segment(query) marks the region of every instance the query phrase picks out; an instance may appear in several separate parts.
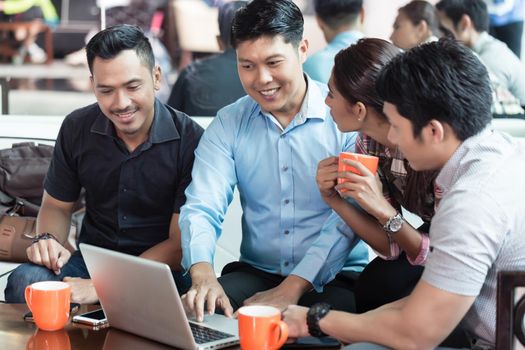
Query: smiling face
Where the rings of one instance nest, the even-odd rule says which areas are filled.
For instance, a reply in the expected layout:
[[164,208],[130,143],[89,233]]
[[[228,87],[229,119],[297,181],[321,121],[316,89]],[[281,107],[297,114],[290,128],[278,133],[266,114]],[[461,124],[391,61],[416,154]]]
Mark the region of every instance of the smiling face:
[[341,94],[337,89],[334,79],[332,74],[328,83],[329,91],[325,100],[325,104],[330,108],[330,112],[339,130],[342,132],[359,131],[361,128],[363,123],[356,114],[352,106]]
[[272,113],[276,117],[293,118],[299,111],[306,93],[306,83],[302,68],[306,55],[308,44],[303,39],[297,47],[285,42],[282,36],[278,35],[273,37],[265,36],[252,40],[244,41],[238,44],[236,49],[239,75],[242,84],[247,94],[251,96],[261,107],[264,111]]
[[411,20],[402,12],[399,12],[395,20],[392,33],[390,39],[394,45],[404,50],[407,50],[418,45],[427,38],[422,38],[421,32],[421,28],[418,26],[413,24]]
[[147,138],[154,114],[155,91],[160,87],[160,70],[157,66],[152,70],[139,59],[134,50],[124,50],[112,59],[103,59],[96,57],[93,62],[92,75],[91,79],[94,93],[100,108],[106,117],[113,123],[118,136],[124,141],[143,141]]

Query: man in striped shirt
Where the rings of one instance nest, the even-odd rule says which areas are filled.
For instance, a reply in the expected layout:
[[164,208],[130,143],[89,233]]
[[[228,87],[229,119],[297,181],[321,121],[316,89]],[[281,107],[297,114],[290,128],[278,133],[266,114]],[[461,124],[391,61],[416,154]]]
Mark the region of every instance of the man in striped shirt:
[[[353,344],[347,349],[434,349],[461,321],[474,349],[495,349],[497,272],[504,270],[525,271],[525,184],[519,175],[525,173],[525,143],[502,133],[491,130],[490,98],[491,94],[487,71],[475,55],[454,41],[443,39],[438,42],[423,45],[394,58],[384,69],[377,82],[378,93],[385,102],[384,111],[390,122],[389,141],[397,145],[415,171],[441,169],[435,183],[442,194],[430,227],[430,248],[422,278],[412,293],[405,298],[366,313],[357,315],[323,309],[323,314],[315,314],[319,307],[313,306],[309,309],[291,305],[284,313],[284,320],[288,323],[291,337],[324,333]],[[359,170],[363,167],[356,162],[353,166]]]

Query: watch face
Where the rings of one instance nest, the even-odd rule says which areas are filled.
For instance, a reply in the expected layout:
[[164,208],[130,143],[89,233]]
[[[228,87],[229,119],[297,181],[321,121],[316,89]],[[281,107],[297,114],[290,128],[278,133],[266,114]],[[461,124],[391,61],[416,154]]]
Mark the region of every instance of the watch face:
[[399,231],[403,223],[403,219],[401,215],[396,215],[398,216],[394,217],[389,226],[389,228],[391,232],[395,232]]

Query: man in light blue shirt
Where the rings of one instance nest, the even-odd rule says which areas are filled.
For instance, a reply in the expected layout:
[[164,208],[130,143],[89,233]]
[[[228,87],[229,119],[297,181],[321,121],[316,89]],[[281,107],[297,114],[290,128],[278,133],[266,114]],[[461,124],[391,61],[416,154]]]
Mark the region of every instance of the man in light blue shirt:
[[363,37],[362,30],[364,17],[363,0],[314,0],[316,16],[318,24],[324,35],[325,39],[328,43],[326,47],[309,57],[303,66],[304,71],[313,79],[327,84],[334,64],[334,56],[341,50],[356,42]]
[[[362,242],[349,254],[358,241],[339,232],[348,229],[321,199],[315,180],[317,163],[328,156],[354,148],[355,134],[343,134],[339,132],[324,102],[327,91],[326,85],[311,80],[303,74],[302,67],[309,44],[303,38],[303,16],[291,0],[254,0],[236,14],[232,29],[232,43],[236,49],[240,80],[248,95],[221,110],[206,131],[197,149],[191,184],[186,191],[187,201],[180,214],[183,252],[183,267],[191,273],[192,287],[183,297],[186,307],[201,320],[205,309],[212,314],[218,305],[227,316],[244,304],[268,304],[283,308],[292,301],[307,305],[328,299],[336,309],[354,311],[352,281],[346,272],[340,272],[343,265],[359,271],[368,261],[366,246]],[[228,206],[232,199],[235,185],[239,191],[243,210],[241,254],[240,261],[226,266],[221,277],[217,281],[212,264],[215,247]]]

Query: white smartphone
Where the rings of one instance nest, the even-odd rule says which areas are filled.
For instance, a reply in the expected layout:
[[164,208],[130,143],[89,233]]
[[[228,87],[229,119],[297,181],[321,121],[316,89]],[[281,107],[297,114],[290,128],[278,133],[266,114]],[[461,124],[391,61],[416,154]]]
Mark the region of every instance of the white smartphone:
[[98,326],[106,324],[108,322],[103,310],[101,308],[97,310],[77,315],[73,317],[72,321],[75,322],[89,325],[94,326]]

